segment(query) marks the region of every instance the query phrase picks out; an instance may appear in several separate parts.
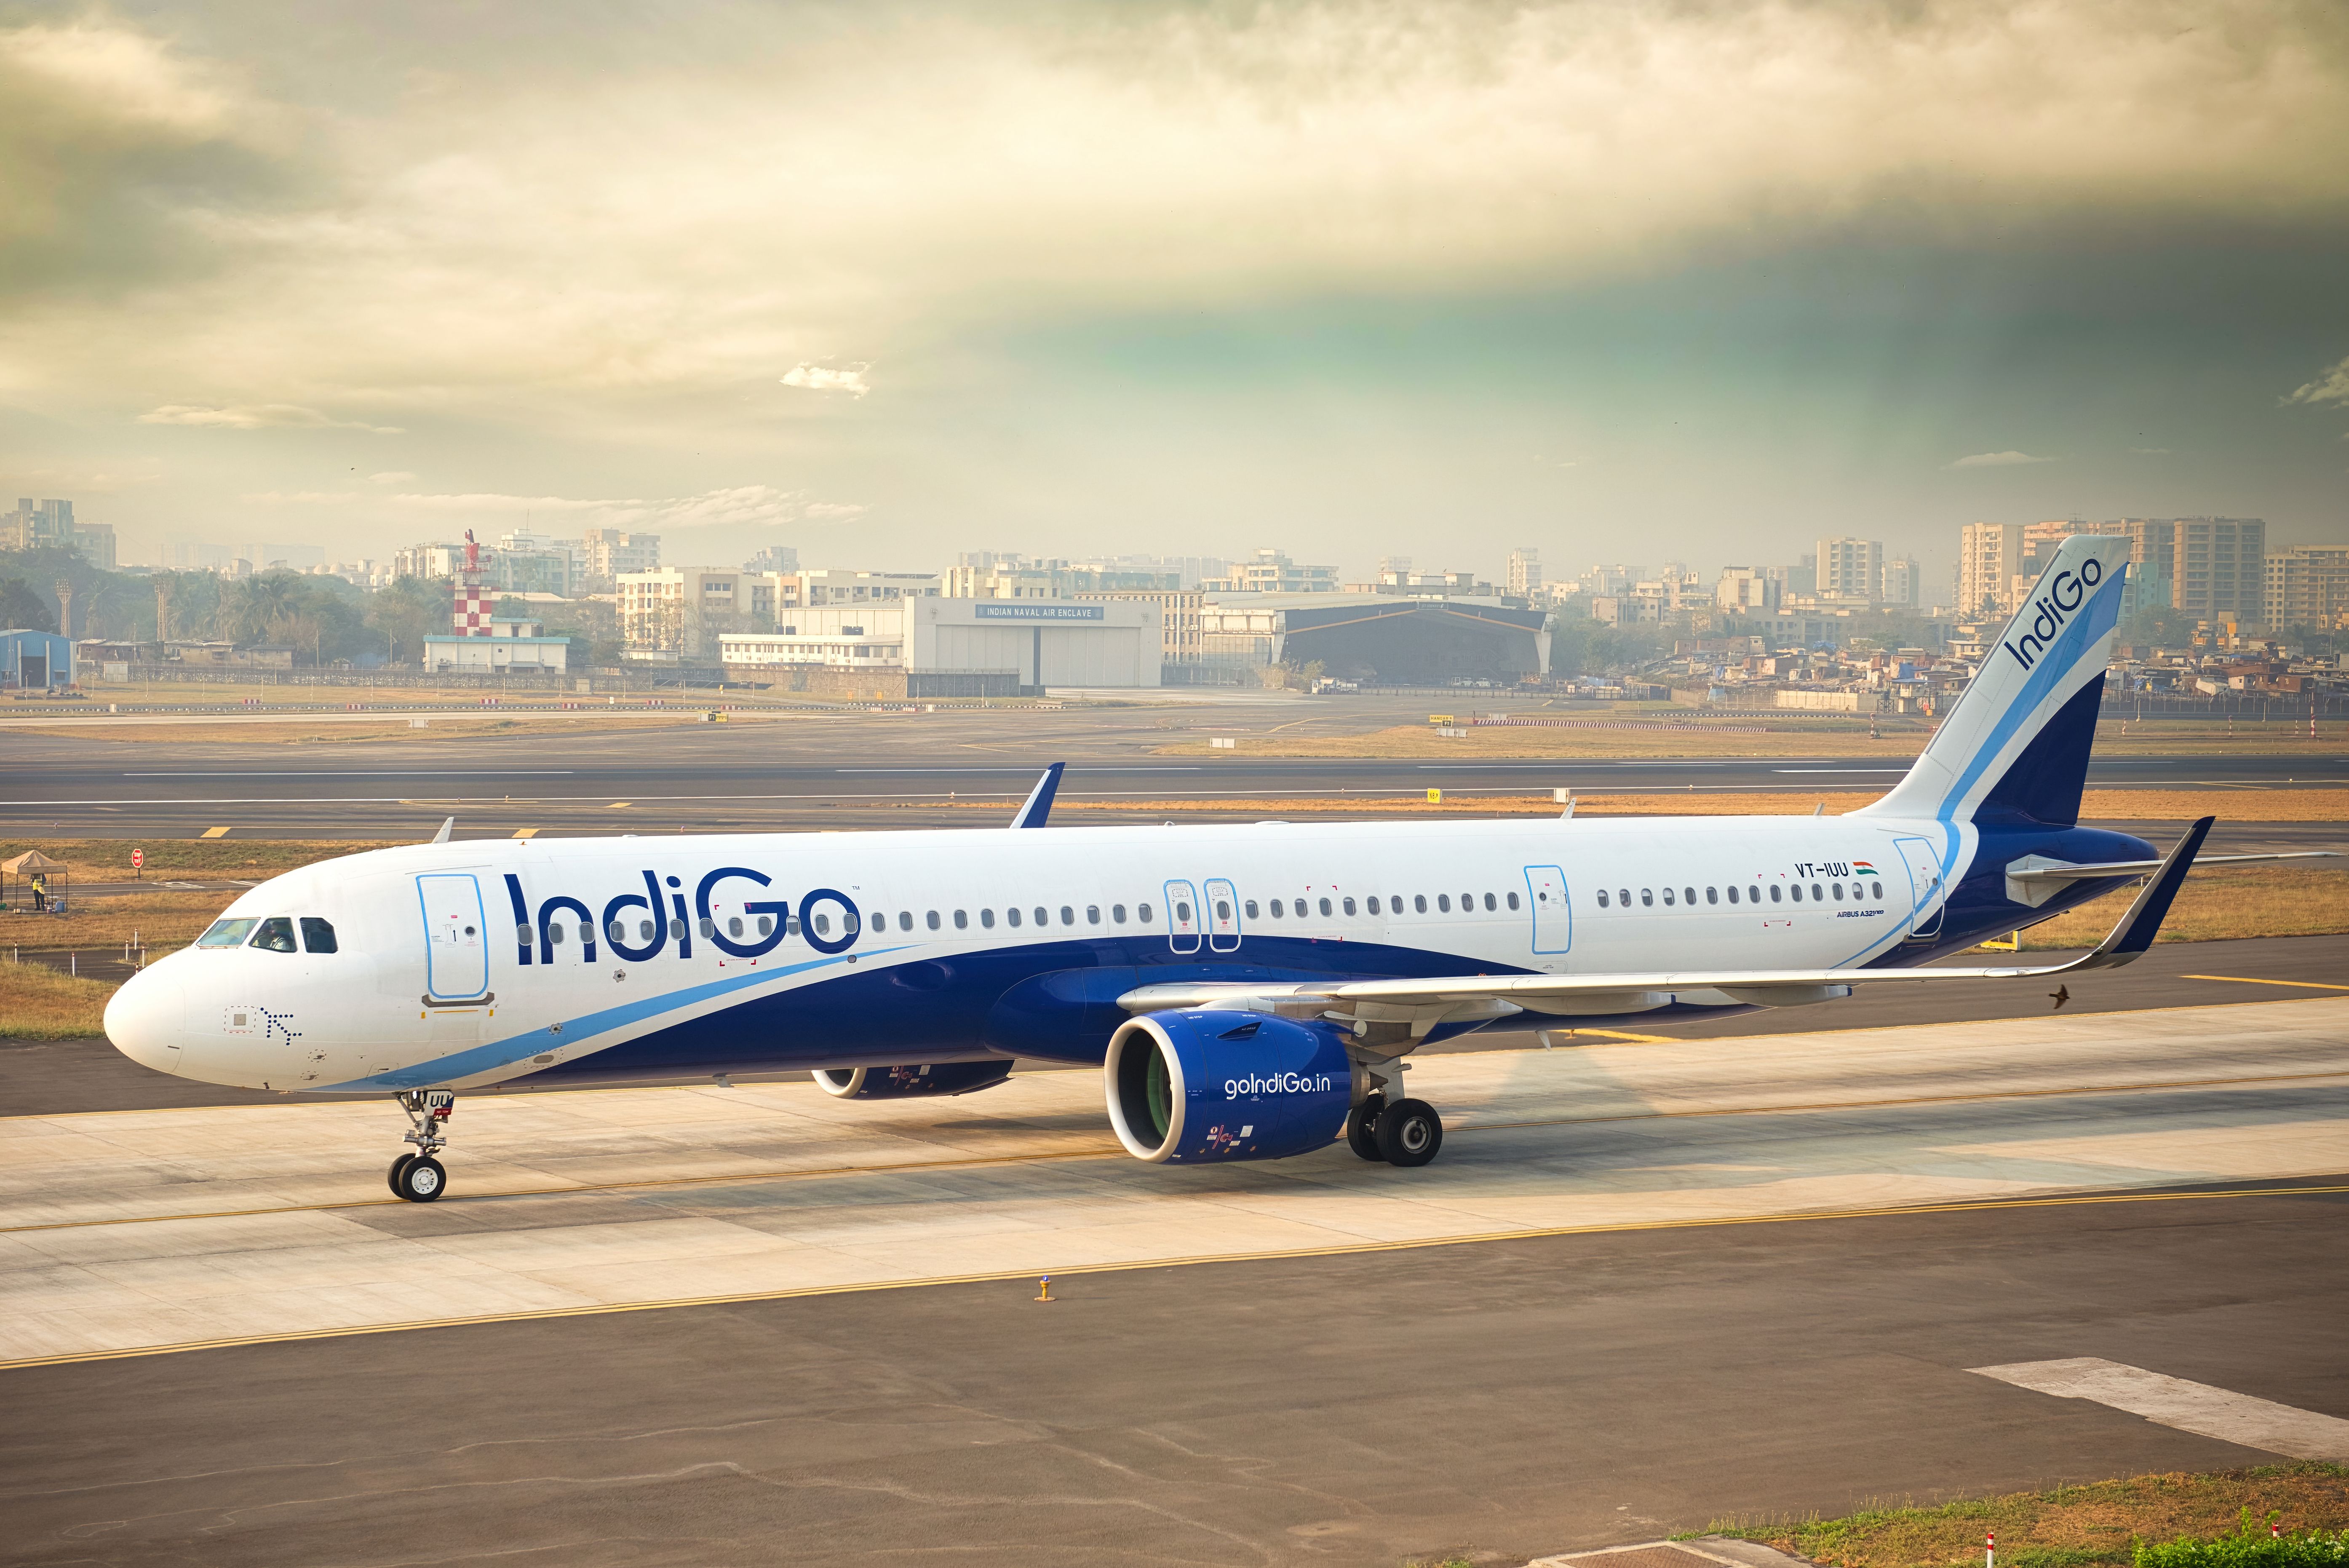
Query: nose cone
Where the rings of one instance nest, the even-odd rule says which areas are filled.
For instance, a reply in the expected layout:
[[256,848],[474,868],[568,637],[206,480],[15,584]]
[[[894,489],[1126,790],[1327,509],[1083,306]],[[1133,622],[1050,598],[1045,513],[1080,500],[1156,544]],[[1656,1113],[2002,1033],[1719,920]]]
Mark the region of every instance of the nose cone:
[[180,1072],[183,1028],[182,991],[178,980],[152,969],[139,973],[115,992],[105,1009],[104,1026],[108,1039],[126,1057],[155,1070],[170,1073]]

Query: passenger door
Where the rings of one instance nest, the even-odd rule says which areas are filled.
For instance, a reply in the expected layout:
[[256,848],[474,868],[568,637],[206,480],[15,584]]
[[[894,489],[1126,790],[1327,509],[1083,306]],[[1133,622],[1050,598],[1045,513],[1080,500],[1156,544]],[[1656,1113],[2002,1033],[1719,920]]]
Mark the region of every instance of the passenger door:
[[1532,926],[1532,951],[1537,954],[1563,954],[1571,950],[1571,915],[1562,868],[1553,865],[1524,867],[1531,910]]
[[1227,954],[1237,951],[1241,939],[1240,913],[1233,883],[1226,879],[1208,879],[1204,884],[1206,898],[1205,910],[1209,948],[1214,953]]
[[1184,954],[1196,954],[1200,948],[1200,922],[1196,893],[1188,881],[1168,881],[1164,888],[1171,951]]
[[477,1000],[489,989],[485,913],[477,879],[471,873],[433,873],[416,878],[427,939],[428,994],[432,1000]]
[[1942,867],[1930,841],[1920,838],[1900,838],[1894,841],[1904,861],[1911,889],[1911,928],[1905,940],[1913,944],[1924,944],[1938,939],[1946,908],[1946,890],[1942,884]]

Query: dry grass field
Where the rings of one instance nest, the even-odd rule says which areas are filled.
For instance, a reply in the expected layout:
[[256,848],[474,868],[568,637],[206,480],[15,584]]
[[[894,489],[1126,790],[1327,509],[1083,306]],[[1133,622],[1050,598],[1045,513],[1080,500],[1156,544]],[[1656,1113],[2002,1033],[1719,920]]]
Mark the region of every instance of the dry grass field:
[[[2289,865],[2216,867],[2189,873],[2164,923],[2159,939],[2163,944],[2256,937],[2330,934],[2349,932],[2349,870],[2311,869]],[[2135,883],[2130,884],[2023,932],[2021,944],[2027,950],[2088,947],[2103,940],[2134,896]]]
[[[1373,813],[1381,818],[1512,816],[1556,816],[1562,808],[1548,796],[1498,796],[1450,794],[1435,803],[1414,797],[1344,797],[1091,800],[1065,796],[1055,803],[1055,814],[1112,813],[1159,816],[1176,820],[1209,817],[1246,820],[1294,819]],[[2089,789],[2083,795],[2084,818],[2091,821],[2190,820],[2206,814],[2234,821],[2349,821],[2349,789],[2282,789],[2226,790],[2155,789]],[[1878,792],[1697,793],[1661,792],[1577,794],[1577,817],[1623,816],[1810,815],[1822,807],[1827,816],[1845,814],[1878,799]],[[1000,802],[973,801],[968,809],[1000,812]]]
[[2211,1475],[2158,1474],[1930,1506],[1882,1506],[1837,1519],[1788,1522],[1720,1521],[1711,1532],[1758,1541],[1836,1568],[1967,1568],[1982,1561],[1984,1532],[1996,1530],[2001,1568],[2081,1568],[2130,1563],[2134,1542],[2232,1535],[2245,1508],[2260,1522],[2274,1511],[2285,1532],[2349,1527],[2349,1467],[2302,1462]]
[[102,1016],[106,1002],[115,988],[113,984],[83,978],[73,978],[36,964],[10,964],[0,960],[0,1038],[48,1039],[82,1037],[102,1034]]

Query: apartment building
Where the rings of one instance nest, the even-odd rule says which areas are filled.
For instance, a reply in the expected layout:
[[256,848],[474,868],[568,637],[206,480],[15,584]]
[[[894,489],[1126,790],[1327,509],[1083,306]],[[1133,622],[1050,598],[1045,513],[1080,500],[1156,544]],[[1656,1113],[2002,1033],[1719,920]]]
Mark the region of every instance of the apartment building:
[[2313,630],[2333,630],[2349,627],[2349,547],[2298,545],[2269,552],[2264,559],[2263,624],[2273,632],[2302,626]]
[[1978,522],[1963,525],[1961,531],[1958,612],[1963,616],[2007,614],[2019,602],[2013,585],[2021,572],[2024,552],[2024,524]]
[[1774,613],[1779,609],[1782,600],[1782,583],[1760,569],[1739,566],[1725,567],[1714,586],[1714,607],[1738,614]]
[[1538,549],[1532,546],[1520,546],[1511,552],[1508,557],[1505,591],[1509,596],[1528,599],[1538,596],[1544,584]]
[[943,585],[940,575],[932,573],[876,572],[849,569],[829,568],[763,575],[773,591],[775,610],[893,602],[905,599],[940,596]]
[[2183,518],[2170,521],[2174,532],[2171,562],[2172,603],[2177,609],[2199,621],[2259,624],[2263,616],[2266,584],[2263,519]]
[[1922,573],[1921,562],[1910,555],[1886,560],[1883,566],[1880,603],[1892,607],[1915,608],[1923,603]]
[[1847,537],[1819,539],[1816,562],[1816,594],[1825,597],[1873,603],[1881,598],[1885,552],[1882,542]]
[[1339,586],[1339,574],[1335,567],[1296,563],[1278,549],[1259,549],[1252,559],[1233,562],[1226,577],[1204,582],[1199,585],[1209,593],[1335,593]]
[[668,653],[687,660],[716,662],[720,655],[719,638],[724,634],[761,631],[772,626],[777,609],[777,582],[737,570],[668,568],[623,573],[616,579],[617,609],[623,640],[631,651]]
[[622,574],[658,570],[660,563],[660,536],[611,528],[585,530],[580,541],[582,573],[591,592],[613,591]]

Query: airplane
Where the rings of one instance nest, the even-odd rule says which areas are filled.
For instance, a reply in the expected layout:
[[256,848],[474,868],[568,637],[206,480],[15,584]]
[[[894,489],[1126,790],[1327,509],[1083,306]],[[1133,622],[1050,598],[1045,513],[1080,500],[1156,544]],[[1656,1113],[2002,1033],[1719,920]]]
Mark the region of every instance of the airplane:
[[[850,1100],[967,1094],[1004,1083],[1016,1058],[1102,1068],[1107,1119],[1123,1149],[1143,1161],[1184,1165],[1299,1156],[1343,1141],[1364,1161],[1423,1167],[1442,1147],[1442,1117],[1404,1085],[1415,1048],[1511,1019],[1589,1028],[1824,1003],[1868,985],[2053,977],[2126,965],[2147,950],[2213,823],[2201,819],[2165,854],[2136,837],[2080,826],[2079,806],[2127,568],[2126,540],[2068,538],[1912,768],[1887,796],[1842,817],[1578,818],[1082,828],[1046,826],[1062,765],[1047,769],[1011,829],[451,841],[374,850],[279,875],[242,894],[191,946],[150,965],[114,994],[104,1020],[110,1042],[144,1066],[202,1081],[308,1095],[392,1095],[410,1123],[387,1181],[402,1200],[440,1199],[455,1096],[492,1086],[669,1081],[798,1069]],[[2047,966],[1923,966],[2141,878],[2145,885],[2106,939],[2085,956]]]

